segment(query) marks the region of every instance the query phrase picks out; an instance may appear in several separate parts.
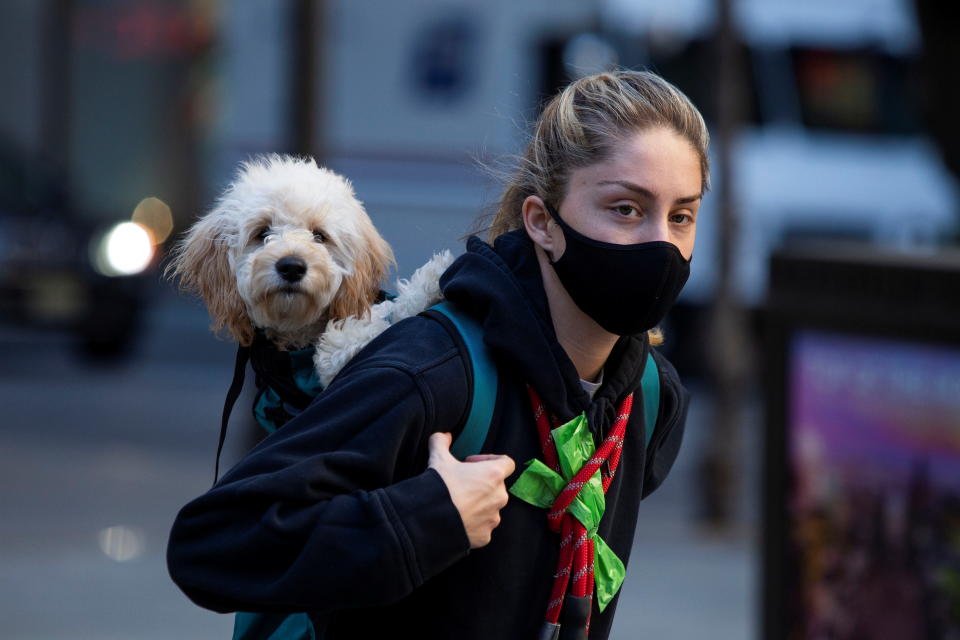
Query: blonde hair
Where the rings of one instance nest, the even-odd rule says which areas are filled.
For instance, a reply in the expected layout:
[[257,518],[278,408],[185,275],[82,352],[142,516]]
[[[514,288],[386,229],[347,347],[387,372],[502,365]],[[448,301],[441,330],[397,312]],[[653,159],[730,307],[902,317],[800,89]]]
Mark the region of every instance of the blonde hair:
[[534,126],[532,135],[507,184],[487,234],[491,242],[502,234],[522,227],[521,206],[527,196],[536,195],[557,206],[564,198],[570,174],[573,170],[604,161],[610,156],[616,143],[635,133],[660,126],[669,128],[688,141],[699,157],[703,192],[709,188],[709,166],[707,153],[709,134],[701,114],[680,90],[656,74],[644,71],[618,70],[584,77],[570,84],[548,102]]

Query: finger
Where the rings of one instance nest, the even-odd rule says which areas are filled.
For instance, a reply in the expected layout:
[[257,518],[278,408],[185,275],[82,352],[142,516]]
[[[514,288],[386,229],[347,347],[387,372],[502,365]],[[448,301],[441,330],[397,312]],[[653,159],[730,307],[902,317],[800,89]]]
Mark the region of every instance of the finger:
[[429,457],[431,462],[448,457],[453,457],[449,450],[452,442],[452,437],[450,433],[444,432],[435,432],[429,437],[428,444]]
[[502,454],[497,462],[501,467],[503,472],[503,476],[506,477],[513,473],[516,466],[514,460],[510,457]]
[[515,463],[509,456],[503,455],[496,455],[491,459],[483,461],[489,464],[496,469],[499,474],[504,478],[512,474],[515,468]]
[[464,459],[467,462],[479,462],[492,460],[500,458],[501,456],[497,454],[473,454]]

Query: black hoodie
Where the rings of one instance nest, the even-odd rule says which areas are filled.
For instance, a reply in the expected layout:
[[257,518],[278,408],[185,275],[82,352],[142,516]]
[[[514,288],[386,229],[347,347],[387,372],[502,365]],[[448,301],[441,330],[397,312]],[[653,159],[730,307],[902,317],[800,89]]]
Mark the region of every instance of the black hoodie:
[[[167,549],[171,577],[196,604],[217,611],[309,611],[325,638],[383,638],[416,634],[420,639],[534,639],[542,626],[560,539],[547,528],[545,511],[511,496],[489,545],[471,551],[463,525],[440,475],[426,467],[429,435],[438,431],[458,431],[470,402],[469,364],[458,341],[434,318],[420,316],[399,322],[363,349],[305,411],[269,436],[205,494],[183,507],[174,524]],[[681,441],[687,401],[672,365],[654,351],[661,378],[660,413],[649,450],[645,446],[640,380],[649,348],[645,335],[621,337],[604,367],[604,381],[591,403],[570,360],[556,339],[532,243],[523,231],[502,235],[492,248],[474,237],[440,281],[445,297],[482,322],[485,340],[499,369],[498,406],[482,451],[509,455],[518,463],[508,488],[531,458],[543,458],[525,386],[530,383],[550,411],[565,422],[585,410],[591,429],[600,434],[610,427],[620,398],[637,389],[619,468],[608,492],[599,534],[626,565],[629,559],[640,501],[660,484],[674,462]],[[594,609],[589,638],[607,638],[618,598],[601,614]]]

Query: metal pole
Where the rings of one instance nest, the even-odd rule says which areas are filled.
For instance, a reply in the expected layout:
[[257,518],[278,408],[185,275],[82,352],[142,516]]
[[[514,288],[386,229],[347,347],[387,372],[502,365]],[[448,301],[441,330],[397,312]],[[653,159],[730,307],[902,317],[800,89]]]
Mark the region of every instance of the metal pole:
[[325,106],[324,91],[325,84],[324,71],[321,56],[324,32],[325,8],[324,0],[294,0],[291,13],[292,51],[290,69],[291,75],[291,151],[296,154],[312,156],[322,163],[325,153],[320,124],[324,121],[323,111]]
[[728,528],[731,524],[737,492],[737,452],[740,448],[741,426],[743,419],[744,390],[749,361],[749,352],[746,335],[744,311],[737,298],[733,285],[733,257],[736,253],[736,242],[738,226],[735,197],[733,190],[735,166],[733,152],[740,111],[739,99],[742,94],[737,57],[737,42],[732,13],[732,0],[717,0],[718,17],[716,87],[717,123],[715,147],[718,164],[715,174],[719,221],[718,252],[719,257],[717,294],[710,316],[708,347],[708,360],[715,387],[714,417],[709,428],[708,444],[700,463],[701,497],[701,517],[706,525],[719,529]]
[[41,100],[40,145],[45,159],[57,161],[56,168],[68,181],[70,165],[71,72],[70,59],[72,44],[74,5],[73,0],[53,0],[47,8],[42,38]]

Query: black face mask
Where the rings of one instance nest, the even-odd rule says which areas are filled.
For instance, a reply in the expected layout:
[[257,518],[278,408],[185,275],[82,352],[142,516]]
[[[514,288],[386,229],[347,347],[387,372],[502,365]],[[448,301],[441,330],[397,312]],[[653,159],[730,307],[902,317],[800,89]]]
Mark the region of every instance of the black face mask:
[[560,259],[551,263],[559,279],[578,308],[609,332],[616,335],[632,335],[651,329],[659,323],[673,304],[688,278],[690,261],[684,259],[677,247],[670,242],[656,241],[625,245],[601,242],[580,234],[561,219],[558,212],[550,205],[546,205],[548,210],[563,232],[566,246]]

